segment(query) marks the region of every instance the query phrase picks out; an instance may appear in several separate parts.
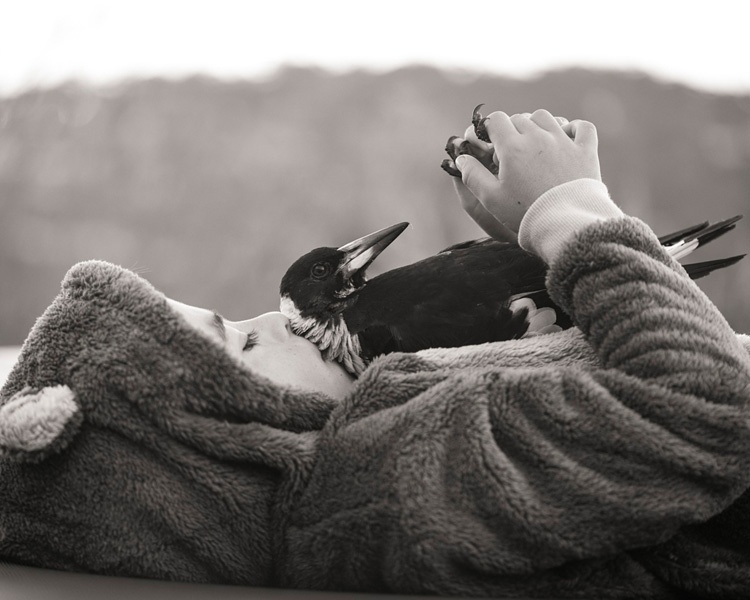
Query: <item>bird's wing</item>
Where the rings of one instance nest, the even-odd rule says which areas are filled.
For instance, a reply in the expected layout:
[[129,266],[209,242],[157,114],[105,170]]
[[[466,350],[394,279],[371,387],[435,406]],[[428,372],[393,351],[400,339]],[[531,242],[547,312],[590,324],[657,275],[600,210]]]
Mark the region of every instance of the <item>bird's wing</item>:
[[443,254],[458,250],[479,246],[484,246],[494,244],[502,244],[507,242],[499,242],[490,237],[480,238],[481,239],[470,240],[454,244],[441,250],[438,254]]
[[516,310],[509,308],[512,297],[522,294],[539,296],[533,301],[540,306],[554,306],[544,289],[546,265],[538,258],[522,250],[515,244],[502,243],[492,240],[472,240],[412,265],[384,273],[370,281],[360,295],[357,306],[347,313],[347,324],[352,332],[364,332],[360,337],[365,339],[370,335],[382,341],[383,331],[369,332],[371,328],[386,327],[392,338],[388,343],[397,350],[409,352],[431,347],[451,347],[518,338],[526,332],[528,311],[520,307]]

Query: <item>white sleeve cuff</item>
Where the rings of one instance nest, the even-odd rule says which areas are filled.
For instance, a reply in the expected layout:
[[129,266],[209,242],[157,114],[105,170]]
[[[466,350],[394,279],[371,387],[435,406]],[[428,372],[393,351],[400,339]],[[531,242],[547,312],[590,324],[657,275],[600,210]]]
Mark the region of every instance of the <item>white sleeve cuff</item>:
[[579,231],[588,225],[595,222],[624,216],[624,214],[610,198],[606,186],[598,180],[585,178],[572,181],[559,185],[542,194],[531,206],[522,220],[519,230],[519,243],[524,249],[541,257],[547,264],[551,264],[560,253],[567,242]]

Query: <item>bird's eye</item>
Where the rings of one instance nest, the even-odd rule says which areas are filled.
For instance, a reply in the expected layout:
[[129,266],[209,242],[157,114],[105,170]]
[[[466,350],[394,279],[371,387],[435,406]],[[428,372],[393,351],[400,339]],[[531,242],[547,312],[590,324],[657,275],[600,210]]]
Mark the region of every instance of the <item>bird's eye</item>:
[[328,276],[330,272],[330,266],[326,263],[317,263],[312,266],[311,273],[312,277],[316,279],[322,279]]

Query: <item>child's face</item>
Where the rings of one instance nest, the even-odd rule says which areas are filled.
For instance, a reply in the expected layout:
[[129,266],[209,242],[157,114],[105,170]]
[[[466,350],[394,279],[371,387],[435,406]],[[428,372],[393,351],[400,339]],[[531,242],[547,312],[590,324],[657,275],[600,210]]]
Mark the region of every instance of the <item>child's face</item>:
[[343,398],[351,388],[353,379],[339,363],[324,360],[316,346],[307,340],[292,333],[287,318],[279,312],[269,312],[249,320],[233,322],[224,319],[214,312],[168,299],[169,305],[193,327],[217,343],[249,369],[277,384],[307,391],[321,392],[335,398]]

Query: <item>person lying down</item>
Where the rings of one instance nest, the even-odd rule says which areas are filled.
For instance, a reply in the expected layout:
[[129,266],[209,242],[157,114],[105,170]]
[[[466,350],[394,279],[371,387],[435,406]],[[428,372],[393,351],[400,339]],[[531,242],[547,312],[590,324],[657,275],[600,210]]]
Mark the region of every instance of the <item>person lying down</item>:
[[[547,111],[527,115],[491,114],[487,126],[501,165],[501,179],[471,160],[458,161],[467,186],[488,213],[518,233],[522,245],[548,262],[551,296],[573,317],[579,329],[525,340],[379,357],[354,381],[335,364],[323,362],[313,344],[290,334],[285,318],[276,313],[241,322],[219,321],[213,313],[171,301],[137,274],[106,262],[80,262],[66,274],[60,294],[33,327],[0,397],[0,557],[20,563],[65,570],[173,580],[311,589],[507,597],[674,598],[683,593],[740,597],[750,593],[750,535],[746,490],[750,482],[750,343],[732,331],[720,313],[668,255],[645,223],[621,213],[600,181],[595,127],[584,121],[570,123],[572,140]],[[509,196],[521,203],[506,211]]]

